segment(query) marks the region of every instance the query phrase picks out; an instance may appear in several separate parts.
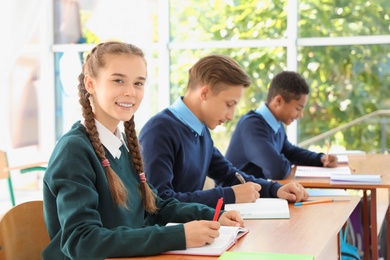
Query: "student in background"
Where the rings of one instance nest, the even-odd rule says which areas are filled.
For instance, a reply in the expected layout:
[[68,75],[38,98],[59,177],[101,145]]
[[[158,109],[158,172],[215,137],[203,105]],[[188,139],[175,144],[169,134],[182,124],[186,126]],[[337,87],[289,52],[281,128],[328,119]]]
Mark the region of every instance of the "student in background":
[[[223,211],[219,216],[218,222],[212,220],[216,210],[202,204],[190,203],[182,203],[172,198],[164,200],[157,196],[154,188],[147,183],[134,123],[134,115],[143,98],[147,72],[143,51],[133,45],[119,42],[106,42],[96,46],[87,57],[79,78],[79,101],[82,107],[83,122],[76,122],[70,131],[60,138],[51,156],[44,178],[44,217],[51,241],[43,253],[43,259],[104,259],[108,257],[123,257],[153,255],[170,250],[177,250],[201,246],[212,242],[219,234],[220,225],[242,226],[244,222],[237,211]],[[120,121],[124,122],[124,134],[117,128]],[[166,226],[167,222],[185,223],[180,225]]]
[[[223,55],[214,54],[202,58],[190,68],[187,89],[184,97],[179,97],[174,104],[155,115],[141,129],[140,135],[141,151],[143,155],[149,180],[156,188],[161,197],[167,199],[172,197],[184,202],[199,202],[211,206],[215,205],[220,197],[224,197],[224,203],[234,203],[253,202],[260,197],[278,197],[293,201],[305,200],[308,196],[307,192],[300,184],[290,183],[283,186],[278,183],[255,178],[240,171],[227,160],[214,145],[209,130],[233,118],[235,108],[242,96],[245,88],[250,85],[250,78],[243,70],[235,60]],[[217,187],[207,190],[202,190],[207,176],[214,180]],[[246,183],[241,183],[234,173],[240,172]]]
[[305,80],[298,73],[290,71],[285,71],[276,75],[271,81],[266,103],[261,104],[255,111],[251,110],[245,115],[240,118],[233,133],[225,156],[229,160],[237,167],[241,170],[256,177],[276,180],[286,178],[290,173],[292,165],[335,167],[337,166],[337,157],[332,155],[326,155],[322,153],[317,153],[295,146],[288,141],[283,124],[290,125],[293,121],[303,117],[303,111],[308,99],[309,87]]

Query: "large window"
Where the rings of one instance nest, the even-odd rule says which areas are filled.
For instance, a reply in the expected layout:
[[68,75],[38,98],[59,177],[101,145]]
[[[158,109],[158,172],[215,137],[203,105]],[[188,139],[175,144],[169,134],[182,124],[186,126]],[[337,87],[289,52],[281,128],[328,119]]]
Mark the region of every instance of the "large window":
[[[235,119],[213,133],[218,147],[223,151],[227,145],[237,119],[249,110],[254,109],[265,99],[269,82],[275,74],[283,70],[295,70],[302,74],[311,86],[311,92],[304,116],[298,123],[297,131],[292,133],[297,136],[297,141],[305,140],[351,121],[357,118],[377,110],[390,108],[390,43],[390,2],[384,1],[355,1],[351,2],[327,1],[202,1],[200,5],[184,3],[177,1],[170,1],[171,37],[171,99],[184,92],[183,85],[186,79],[186,69],[194,58],[209,52],[217,52],[227,54],[239,61],[251,76],[253,81],[252,86],[248,89],[236,112]],[[380,150],[383,122],[376,118],[332,135],[332,143],[348,149],[357,149],[369,152]],[[317,145],[316,149],[321,149],[325,143],[323,139],[312,145]],[[389,148],[390,140],[386,140]],[[190,54],[190,58],[184,59]]]
[[[288,128],[291,141],[300,142],[376,110],[390,108],[390,2],[386,0],[327,1],[313,0],[242,1],[238,0],[185,0],[148,0],[144,1],[130,0],[61,0],[41,1],[32,1],[31,6],[37,8],[36,15],[27,19],[24,31],[28,37],[13,59],[11,68],[1,80],[3,92],[1,107],[8,113],[0,119],[8,126],[3,143],[10,141],[12,148],[29,145],[43,146],[46,153],[50,152],[56,141],[80,116],[77,92],[77,79],[84,57],[95,44],[112,39],[130,42],[144,49],[148,63],[148,81],[146,95],[135,121],[139,128],[153,115],[170,104],[185,91],[188,69],[199,58],[209,53],[223,53],[231,56],[239,62],[252,78],[253,84],[247,89],[236,111],[235,119],[212,132],[217,146],[223,153],[238,118],[264,101],[269,82],[275,74],[283,70],[299,71],[311,85],[311,93],[303,118],[296,124]],[[383,122],[372,120],[333,135],[334,142],[349,149],[361,149],[369,152],[378,150]],[[25,77],[14,76],[23,70]],[[20,9],[10,6],[10,13]],[[314,145],[323,146],[320,141]],[[386,146],[390,147],[389,137]]]

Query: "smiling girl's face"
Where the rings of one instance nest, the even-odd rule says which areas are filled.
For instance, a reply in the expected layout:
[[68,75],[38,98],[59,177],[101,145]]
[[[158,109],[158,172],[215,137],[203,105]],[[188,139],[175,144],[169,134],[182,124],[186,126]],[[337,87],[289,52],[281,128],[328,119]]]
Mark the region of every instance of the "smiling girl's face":
[[84,82],[86,89],[91,94],[91,102],[96,119],[111,131],[114,132],[120,121],[127,121],[131,119],[139,107],[144,95],[144,88],[147,75],[146,62],[141,56],[123,54],[117,55],[111,54],[105,56],[106,66],[100,69],[95,79],[86,74]]

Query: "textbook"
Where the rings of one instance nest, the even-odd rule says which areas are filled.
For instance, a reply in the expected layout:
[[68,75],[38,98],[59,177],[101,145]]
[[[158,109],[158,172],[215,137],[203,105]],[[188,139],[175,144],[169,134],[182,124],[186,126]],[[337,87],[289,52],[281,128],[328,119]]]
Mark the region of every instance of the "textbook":
[[278,198],[259,198],[253,203],[245,203],[225,204],[225,210],[238,210],[240,213],[243,219],[286,219],[290,218],[290,213],[287,200]]
[[338,174],[336,175],[331,175],[330,178],[330,183],[333,184],[368,184],[366,185],[381,183],[381,175],[371,174],[346,174],[340,175],[342,174]]
[[[184,250],[177,250],[167,251],[162,254],[166,254],[192,255],[215,256],[219,256],[233,246],[237,241],[239,239],[248,233],[249,229],[241,227],[227,226],[221,226],[219,230],[220,234],[219,237],[215,238],[213,243],[205,245],[206,246],[192,248],[188,248]],[[166,225],[175,225],[175,223],[169,223]]]
[[333,168],[322,167],[310,166],[297,166],[295,174],[295,177],[310,177],[308,178],[316,177],[325,177],[330,178],[331,175],[340,174],[351,174],[351,171],[349,166],[341,166]]
[[348,164],[349,160],[347,155],[337,155],[338,160],[338,164]]
[[350,194],[344,189],[338,189],[320,188],[306,188],[307,192],[309,193],[309,197],[324,196],[349,196]]
[[230,252],[225,252],[217,259],[222,260],[315,260],[315,257],[310,255],[300,254],[291,254],[273,253],[269,253],[247,252],[232,252],[228,251]]

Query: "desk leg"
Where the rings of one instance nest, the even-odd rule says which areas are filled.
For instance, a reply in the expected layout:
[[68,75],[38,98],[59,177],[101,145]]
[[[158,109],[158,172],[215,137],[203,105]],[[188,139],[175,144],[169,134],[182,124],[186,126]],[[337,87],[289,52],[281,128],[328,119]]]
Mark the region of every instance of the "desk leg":
[[[387,209],[386,216],[386,252],[387,258],[385,259],[390,259],[390,235],[389,237],[390,231],[390,207],[389,204]],[[389,202],[390,204],[390,201]]]
[[363,212],[362,216],[363,220],[363,231],[364,237],[363,235],[364,245],[364,258],[365,260],[369,260],[371,259],[370,254],[370,248],[369,233],[370,235],[369,228],[369,216],[368,205],[367,190],[363,190],[363,201],[362,208]]
[[371,234],[370,238],[371,240],[371,247],[372,259],[374,260],[378,259],[378,244],[377,225],[377,196],[376,189],[372,189],[371,192],[370,211],[371,221],[371,228],[370,226]]

